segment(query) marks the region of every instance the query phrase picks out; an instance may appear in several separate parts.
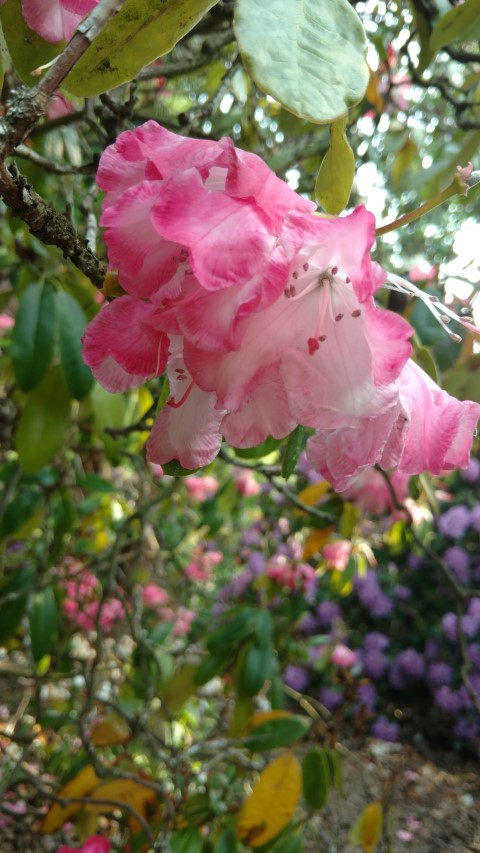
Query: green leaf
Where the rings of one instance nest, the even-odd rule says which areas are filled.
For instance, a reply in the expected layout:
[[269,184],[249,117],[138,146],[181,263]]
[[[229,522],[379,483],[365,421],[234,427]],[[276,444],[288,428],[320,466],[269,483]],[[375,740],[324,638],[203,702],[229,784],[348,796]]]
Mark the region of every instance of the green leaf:
[[310,808],[315,810],[319,810],[323,809],[327,801],[330,788],[333,780],[330,763],[326,754],[326,750],[318,747],[314,747],[309,751],[305,757],[302,765],[303,785],[303,794],[305,801]]
[[348,142],[345,132],[346,120],[342,118],[330,125],[330,144],[320,166],[315,185],[315,197],[318,202],[328,214],[339,215],[344,209],[348,203],[355,173],[355,160],[353,152]]
[[256,615],[255,620],[255,637],[256,641],[259,646],[267,646],[271,643],[273,631],[273,619],[270,611],[266,609],[260,609]]
[[76,96],[89,97],[100,94],[134,78],[143,67],[171,50],[180,39],[192,29],[218,0],[127,0],[79,60],[64,82],[65,89]]
[[434,54],[430,46],[430,25],[422,10],[418,8],[415,0],[408,0],[408,4],[414,20],[415,24],[416,37],[418,38],[420,45],[420,53],[416,73],[421,74],[429,66]]
[[480,403],[480,354],[474,354],[457,366],[450,369],[443,379],[443,388],[450,394],[460,400],[471,400]]
[[437,51],[446,45],[457,39],[472,40],[476,40],[480,38],[480,7],[479,0],[465,0],[465,2],[452,8],[438,19],[432,31],[430,38],[430,45],[433,51]]
[[298,425],[290,434],[286,441],[283,454],[281,474],[286,479],[294,472],[301,453],[305,445],[306,437],[306,432],[305,427]]
[[211,655],[199,664],[195,672],[194,681],[197,686],[201,685],[209,681],[216,676],[221,675],[225,672],[231,661],[232,657],[231,652],[226,653],[220,653]]
[[294,741],[304,737],[310,726],[310,720],[296,716],[286,718],[272,719],[258,725],[247,739],[245,744],[251,751],[264,751],[289,745]]
[[240,671],[238,682],[238,688],[241,695],[250,697],[256,695],[262,688],[267,680],[270,676],[272,667],[272,650],[270,646],[259,646],[254,643],[252,643],[247,646]]
[[66,429],[69,423],[70,409],[70,397],[66,387],[61,368],[57,366],[52,368],[37,388],[30,394],[20,418],[17,433],[17,448],[20,465],[26,473],[34,473],[47,464],[62,446]]
[[304,849],[303,841],[301,837],[297,835],[293,835],[284,839],[275,845],[273,849],[273,853],[303,853]]
[[81,337],[88,321],[78,302],[68,293],[60,291],[58,297],[60,328],[60,349],[62,365],[68,388],[73,398],[81,400],[89,393],[94,381],[90,368],[82,361],[82,352]]
[[437,366],[434,358],[430,350],[426,347],[422,346],[414,347],[413,359],[427,374],[432,380],[438,384],[440,383]]
[[187,469],[182,466],[177,460],[173,460],[169,462],[161,465],[164,474],[171,476],[188,476],[197,471],[202,469],[197,468],[195,469]]
[[271,454],[273,452],[279,447],[281,441],[270,436],[263,442],[252,448],[233,448],[233,449],[237,457],[244,459],[260,459]]
[[202,836],[197,828],[189,828],[187,829],[172,833],[170,840],[170,847],[171,853],[201,853],[203,845]]
[[[3,643],[13,635],[21,620],[26,607],[27,602],[28,592],[33,585],[35,574],[32,568],[18,570],[0,585],[0,610],[2,614],[0,622],[0,643]],[[10,595],[16,596],[8,599]]]
[[222,625],[211,634],[207,639],[207,647],[212,653],[224,652],[227,647],[235,647],[243,640],[251,635],[254,625],[252,608],[244,607],[236,613],[233,616],[225,625]]
[[360,19],[347,0],[304,0],[300,3],[289,0],[272,0],[262,3],[257,0],[238,0],[234,24],[237,40],[244,62],[258,86],[296,115],[318,123],[329,123],[346,114],[347,110],[363,98],[369,82],[369,72],[366,60],[366,38]]
[[49,586],[41,590],[35,594],[30,615],[30,627],[31,645],[33,657],[36,663],[40,661],[42,657],[50,652],[57,636],[58,626],[58,608],[53,587]]
[[38,76],[32,76],[32,72],[40,66],[47,64],[56,57],[64,46],[64,42],[53,44],[47,43],[28,27],[23,17],[20,0],[7,0],[0,8],[0,19],[9,53],[16,71],[23,82],[30,87],[38,84]]
[[18,384],[23,391],[30,391],[36,387],[46,372],[52,358],[56,325],[56,307],[55,290],[49,285],[36,283],[29,286],[25,291],[21,299],[16,321],[12,336],[11,355],[14,371]]
[[236,834],[232,829],[229,828],[225,830],[217,841],[214,848],[214,853],[236,853],[238,848]]
[[14,534],[38,513],[42,502],[42,497],[39,491],[31,489],[23,489],[17,493],[6,507],[2,516],[0,523],[0,539]]

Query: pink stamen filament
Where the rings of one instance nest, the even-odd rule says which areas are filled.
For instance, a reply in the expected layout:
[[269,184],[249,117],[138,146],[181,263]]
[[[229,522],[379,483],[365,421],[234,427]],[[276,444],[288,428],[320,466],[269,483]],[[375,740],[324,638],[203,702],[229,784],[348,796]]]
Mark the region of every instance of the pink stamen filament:
[[[179,401],[177,402],[174,401],[173,398],[167,401],[167,405],[173,408],[180,408],[186,400],[191,392],[194,385],[193,379],[192,381]],[[181,378],[186,378],[185,376]]]

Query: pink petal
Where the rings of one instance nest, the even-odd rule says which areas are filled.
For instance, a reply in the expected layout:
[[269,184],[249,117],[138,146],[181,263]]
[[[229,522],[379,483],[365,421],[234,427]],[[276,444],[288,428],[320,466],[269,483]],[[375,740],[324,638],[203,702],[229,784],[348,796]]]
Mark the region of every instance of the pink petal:
[[205,289],[213,290],[242,285],[256,279],[260,288],[267,291],[269,296],[265,304],[281,291],[288,277],[288,263],[282,250],[276,251],[276,238],[270,233],[266,218],[254,205],[205,188],[197,171],[191,169],[174,177],[162,184],[157,201],[152,211],[152,221],[162,238],[184,244],[190,251],[190,263],[197,278]]
[[[468,466],[475,428],[480,417],[480,405],[471,401],[459,401],[440,389],[432,379],[412,361],[408,361],[397,382],[400,394],[401,411],[398,416],[397,427],[403,441],[403,446],[398,462],[398,470],[408,474],[416,474],[426,470],[438,475],[444,470]],[[391,459],[397,459],[398,453],[387,447],[382,460],[382,467],[389,464]]]
[[410,357],[412,348],[409,339],[414,331],[407,321],[393,312],[370,307],[367,303],[365,307],[365,332],[372,354],[372,373],[376,385],[385,385],[395,380]]
[[[145,179],[147,166],[150,158],[166,135],[178,137],[166,130],[153,121],[148,121],[139,128],[121,133],[113,144],[106,148],[101,156],[97,173],[97,181],[99,188],[106,192],[104,206],[108,207],[126,190]],[[158,172],[157,178],[161,176]]]
[[107,390],[114,392],[127,390],[140,384],[149,376],[159,375],[164,371],[168,353],[168,336],[152,328],[149,322],[152,312],[152,306],[128,296],[123,296],[105,305],[87,327],[83,339],[83,358],[95,376]]
[[22,0],[22,13],[28,26],[44,39],[49,42],[57,42],[70,39],[82,19],[96,4],[97,0],[87,0],[73,4],[64,0]]
[[254,447],[266,439],[270,435],[279,439],[288,435],[296,427],[296,422],[289,410],[287,396],[279,372],[278,365],[268,367],[257,376],[250,394],[241,410],[236,412],[227,414],[222,423],[222,431],[227,441],[235,447]]
[[157,417],[147,444],[147,456],[150,461],[162,464],[177,459],[184,468],[193,469],[205,466],[215,458],[221,446],[221,434],[220,430],[223,414],[215,408],[216,399],[214,394],[206,394],[194,385],[186,401],[176,409],[167,404]]
[[107,229],[104,236],[108,249],[110,268],[118,269],[120,283],[125,290],[137,296],[149,297],[156,293],[160,287],[171,279],[182,260],[180,253],[181,247],[174,243],[160,239],[151,222],[151,212],[158,194],[159,183],[145,181],[126,191],[111,205],[105,209],[100,222]]

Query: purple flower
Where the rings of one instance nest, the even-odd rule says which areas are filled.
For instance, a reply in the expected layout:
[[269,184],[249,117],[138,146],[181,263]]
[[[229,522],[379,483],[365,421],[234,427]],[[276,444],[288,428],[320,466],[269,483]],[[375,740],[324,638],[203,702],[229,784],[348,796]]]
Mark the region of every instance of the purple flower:
[[407,563],[408,567],[414,571],[417,571],[423,564],[423,557],[417,554],[411,553],[407,559]]
[[480,644],[476,643],[472,643],[467,646],[467,651],[469,660],[472,665],[475,669],[480,670]]
[[478,618],[470,615],[464,615],[461,620],[461,630],[464,636],[469,639],[473,639],[477,635],[479,628],[479,622]]
[[330,711],[333,711],[342,704],[343,700],[343,694],[338,690],[333,689],[328,687],[325,687],[320,690],[319,698],[321,703]]
[[442,618],[442,625],[444,633],[447,638],[450,642],[456,642],[457,638],[457,618],[455,613],[451,612],[447,612]]
[[394,587],[393,594],[395,598],[402,601],[406,601],[410,599],[412,594],[410,588],[404,585],[398,584]]
[[380,716],[373,724],[371,730],[372,736],[381,740],[389,742],[396,742],[399,738],[399,727],[397,723],[393,721],[391,722],[384,716]]
[[480,476],[480,461],[477,459],[472,457],[467,468],[465,470],[461,471],[461,475],[464,480],[469,483],[476,483]]
[[453,668],[448,663],[442,662],[434,662],[429,666],[428,677],[430,684],[434,687],[438,687],[442,685],[451,683],[453,679]]
[[433,640],[427,640],[425,644],[424,654],[426,659],[431,659],[437,657],[439,653],[439,645],[437,641]]
[[454,691],[446,685],[442,685],[439,689],[435,691],[435,704],[443,711],[450,714],[456,714],[462,707],[462,699],[459,695],[458,691]]
[[387,659],[383,653],[375,648],[370,650],[364,650],[362,654],[363,671],[371,678],[378,679],[385,675],[388,668],[388,663]]
[[360,704],[370,711],[374,709],[377,699],[377,692],[373,684],[366,683],[364,684],[360,684],[357,688],[357,696]]
[[476,504],[473,508],[470,513],[470,525],[475,531],[480,532],[480,504]]
[[480,733],[479,725],[477,721],[464,718],[456,721],[454,729],[454,732],[457,737],[467,740],[475,740]]
[[310,636],[316,633],[317,627],[317,620],[314,615],[310,613],[306,613],[303,617],[299,625],[299,629],[301,633],[305,636]]
[[396,662],[405,674],[406,676],[417,679],[423,677],[425,670],[425,662],[423,656],[413,648],[408,648],[397,655]]
[[469,555],[461,546],[452,546],[445,551],[443,557],[444,561],[447,566],[454,574],[457,580],[461,583],[468,583],[470,578],[469,565]]
[[325,601],[320,603],[316,609],[316,614],[320,625],[324,627],[329,627],[341,618],[341,611],[339,607],[336,603],[329,601]]
[[264,573],[266,562],[265,557],[263,553],[258,551],[253,551],[250,555],[248,559],[248,567],[251,571],[254,576],[256,577]]
[[360,601],[365,608],[375,617],[380,617],[389,615],[393,609],[393,603],[383,592],[380,587],[375,572],[369,571],[362,577],[357,577],[355,581],[355,586]]
[[388,647],[390,643],[388,636],[381,632],[373,631],[365,634],[364,639],[364,648],[369,651],[374,650],[382,651]]
[[470,524],[470,510],[465,505],[458,505],[450,508],[437,519],[437,526],[440,533],[453,539],[459,539],[463,538]]
[[309,681],[309,676],[307,670],[303,667],[294,664],[286,666],[283,676],[283,682],[289,687],[301,693],[306,689]]

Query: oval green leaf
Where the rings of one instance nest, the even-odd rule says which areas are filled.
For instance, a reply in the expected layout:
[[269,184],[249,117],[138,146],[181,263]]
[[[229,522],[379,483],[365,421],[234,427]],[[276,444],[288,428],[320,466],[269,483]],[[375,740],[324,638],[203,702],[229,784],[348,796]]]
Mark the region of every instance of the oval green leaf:
[[328,798],[328,794],[332,783],[332,777],[330,765],[325,750],[314,746],[306,755],[302,765],[303,787],[303,795],[306,803],[311,809],[318,810],[322,809],[326,804]]
[[52,358],[56,326],[56,294],[54,289],[48,285],[33,283],[26,289],[21,299],[14,329],[12,334],[11,355],[14,371],[18,384],[22,390],[29,391],[35,388],[45,374]]
[[267,680],[270,676],[272,667],[272,650],[270,646],[259,646],[253,643],[247,647],[240,672],[238,684],[239,691],[241,695],[250,697],[256,695],[262,688]]
[[64,435],[69,423],[70,409],[70,396],[66,387],[61,368],[56,365],[47,375],[41,383],[31,394],[20,417],[17,433],[17,447],[20,465],[26,473],[34,473],[47,464],[61,447],[64,439]]
[[310,720],[296,716],[292,716],[287,718],[272,719],[258,725],[246,740],[245,744],[251,751],[261,751],[273,749],[286,746],[303,737],[310,727]]
[[244,62],[255,81],[261,89],[275,98],[295,115],[319,123],[329,123],[346,113],[348,109],[363,98],[369,82],[369,72],[366,60],[366,37],[359,17],[347,0],[303,0],[297,3],[290,0],[270,0],[264,3],[257,0],[238,0],[234,26],[237,39]]
[[58,301],[60,328],[60,349],[62,366],[69,391],[74,399],[81,400],[88,394],[93,384],[93,376],[89,367],[83,362],[82,355],[81,338],[87,322],[87,318],[76,300],[66,292],[60,291],[58,295]]
[[30,615],[30,631],[32,655],[36,663],[40,661],[42,657],[50,652],[56,639],[58,628],[58,608],[54,592],[53,587],[46,587],[35,594]]
[[287,438],[284,449],[282,461],[282,467],[281,472],[283,477],[286,479],[294,472],[300,456],[306,442],[307,434],[305,427],[298,425],[290,434]]
[[432,31],[430,38],[430,46],[434,51],[438,51],[444,46],[457,39],[472,40],[476,40],[480,38],[480,7],[479,0],[465,0],[465,2],[452,8],[438,19]]
[[330,126],[330,144],[320,166],[315,185],[315,197],[318,203],[322,206],[326,213],[333,215],[339,215],[344,209],[348,203],[355,174],[355,161],[353,152],[350,146],[345,133],[345,119],[341,118]]
[[7,0],[0,8],[0,19],[5,39],[12,62],[22,82],[31,87],[38,83],[38,76],[33,76],[32,71],[52,61],[60,52],[65,45],[64,42],[53,44],[46,42],[27,26],[23,17],[19,0]]
[[33,519],[40,509],[42,502],[42,496],[39,491],[32,489],[21,489],[7,505],[0,520],[0,539],[15,534],[31,520]]
[[180,39],[192,29],[218,0],[127,0],[118,12],[108,23],[79,60],[64,82],[65,89],[72,94],[84,97],[89,97],[100,94],[134,78],[143,67],[171,50]]

